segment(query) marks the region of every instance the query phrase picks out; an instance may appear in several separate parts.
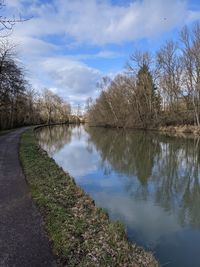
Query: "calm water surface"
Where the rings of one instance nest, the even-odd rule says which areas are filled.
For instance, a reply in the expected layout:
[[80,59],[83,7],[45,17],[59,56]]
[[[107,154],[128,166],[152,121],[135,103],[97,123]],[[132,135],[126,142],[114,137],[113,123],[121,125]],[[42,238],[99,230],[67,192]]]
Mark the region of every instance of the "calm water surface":
[[200,267],[200,154],[199,139],[169,137],[151,132],[147,133],[140,131],[95,128],[64,126],[54,126],[41,129],[38,134],[40,144],[56,162],[72,175],[80,186],[95,199],[95,203],[108,211],[111,219],[117,219],[124,223],[130,240],[144,247],[153,251],[163,266],[174,267]]

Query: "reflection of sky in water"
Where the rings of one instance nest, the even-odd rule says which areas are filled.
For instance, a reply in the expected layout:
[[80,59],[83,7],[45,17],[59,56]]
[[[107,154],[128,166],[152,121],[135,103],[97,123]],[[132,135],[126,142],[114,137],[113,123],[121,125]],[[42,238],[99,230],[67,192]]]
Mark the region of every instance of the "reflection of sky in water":
[[[103,161],[101,152],[93,142],[89,141],[90,135],[85,131],[83,127],[76,127],[72,129],[70,142],[67,143],[54,153],[53,157],[61,167],[75,177],[77,183],[94,198],[97,205],[107,209],[111,219],[117,219],[123,222],[128,232],[129,239],[134,241],[141,245],[151,249],[160,260],[161,264],[172,267],[200,267],[200,255],[199,251],[200,237],[200,231],[190,223],[190,216],[187,212],[183,215],[179,209],[183,207],[184,194],[178,192],[177,188],[187,187],[187,183],[182,184],[187,171],[189,160],[193,171],[193,162],[191,158],[186,158],[184,147],[178,150],[176,155],[180,160],[174,171],[178,173],[180,181],[172,179],[172,190],[165,196],[165,192],[157,190],[168,182],[165,172],[167,168],[166,161],[170,153],[170,145],[167,143],[160,142],[160,146],[162,153],[162,157],[155,155],[154,164],[147,184],[142,185],[137,176],[137,170],[128,175],[118,171],[113,167],[106,157]],[[46,148],[46,144],[41,144]],[[195,179],[191,176],[191,181]],[[184,218],[184,223],[180,220]]]
[[76,132],[76,128],[75,127],[72,131],[72,136],[71,141],[70,143],[63,146],[57,153],[53,155],[53,157],[60,166],[62,166],[65,171],[69,172],[72,176],[76,177],[80,177],[96,171],[98,168],[98,163],[100,159],[97,152],[94,149],[93,153],[89,152],[86,148],[86,143],[88,138],[88,134],[85,133],[85,132],[81,134],[81,137],[77,136]]

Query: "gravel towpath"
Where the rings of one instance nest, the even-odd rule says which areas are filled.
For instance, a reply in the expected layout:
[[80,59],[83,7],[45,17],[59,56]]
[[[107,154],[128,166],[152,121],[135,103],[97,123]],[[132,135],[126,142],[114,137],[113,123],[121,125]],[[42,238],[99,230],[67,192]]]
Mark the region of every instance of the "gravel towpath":
[[56,266],[51,250],[49,241],[44,230],[44,226],[42,218],[38,210],[34,204],[31,197],[19,160],[19,146],[20,136],[26,128],[21,128],[0,137],[0,267],[44,267],[46,266],[51,267]]

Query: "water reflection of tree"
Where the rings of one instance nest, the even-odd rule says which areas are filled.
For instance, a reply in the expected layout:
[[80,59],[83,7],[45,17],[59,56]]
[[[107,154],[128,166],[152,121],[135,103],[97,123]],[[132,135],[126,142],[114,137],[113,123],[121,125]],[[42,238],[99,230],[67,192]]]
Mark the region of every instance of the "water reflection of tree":
[[192,224],[200,228],[200,181],[199,168],[200,160],[199,139],[190,139],[169,137],[152,133],[127,131],[111,129],[95,128],[90,128],[87,130],[90,134],[89,143],[94,143],[102,158],[102,165],[106,164],[106,170],[109,165],[117,172],[123,174],[123,181],[126,189],[129,194],[146,200],[151,199],[160,206],[162,206],[166,211],[176,213],[181,225]]
[[71,141],[72,131],[73,128],[70,125],[70,127],[67,125],[59,125],[57,126],[51,126],[42,128],[38,130],[37,135],[39,142],[39,143],[43,149],[47,151],[51,156],[56,152],[60,150],[63,146]]
[[180,138],[167,138],[160,137],[161,141],[160,141],[163,147],[162,154],[157,163],[158,171],[153,174],[152,179],[154,181],[155,191],[154,196],[157,203],[162,206],[167,210],[176,212],[180,222],[183,225],[188,224],[193,224],[200,227],[200,219],[199,206],[200,196],[199,173],[199,141],[194,139],[193,140]]
[[89,141],[94,143],[101,156],[103,163],[108,161],[112,166],[117,171],[128,176],[137,176],[143,185],[147,183],[149,177],[151,176],[154,163],[154,159],[156,155],[160,153],[160,148],[158,140],[153,139],[151,135],[144,132],[135,132],[119,130],[99,128],[89,128],[90,137]]

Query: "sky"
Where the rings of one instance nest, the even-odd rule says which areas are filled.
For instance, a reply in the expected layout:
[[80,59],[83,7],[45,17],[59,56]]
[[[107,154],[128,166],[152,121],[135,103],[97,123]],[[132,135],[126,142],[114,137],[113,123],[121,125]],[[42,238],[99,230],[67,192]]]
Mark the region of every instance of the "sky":
[[130,54],[136,49],[154,52],[168,39],[177,39],[179,30],[185,25],[191,26],[195,21],[200,19],[200,0],[5,0],[4,14],[10,17],[14,15],[30,19],[24,22],[16,24],[12,34],[9,38],[16,44],[16,48],[19,58],[26,70],[26,74],[34,89],[41,91],[45,88],[49,88],[74,106],[78,104],[83,105],[88,97],[94,98],[98,96],[99,90],[96,86],[97,82],[104,76],[108,75],[113,77],[120,72],[124,71],[125,65],[128,60]]

